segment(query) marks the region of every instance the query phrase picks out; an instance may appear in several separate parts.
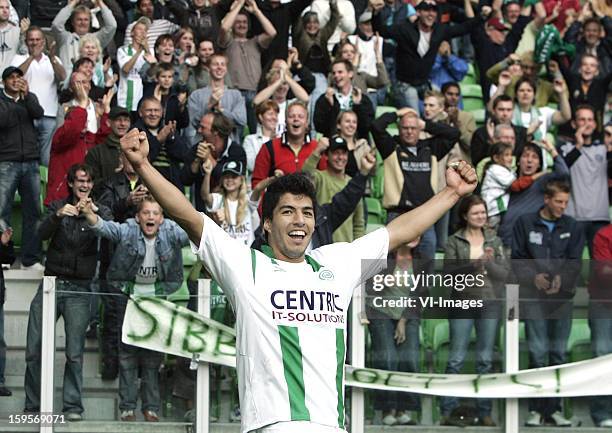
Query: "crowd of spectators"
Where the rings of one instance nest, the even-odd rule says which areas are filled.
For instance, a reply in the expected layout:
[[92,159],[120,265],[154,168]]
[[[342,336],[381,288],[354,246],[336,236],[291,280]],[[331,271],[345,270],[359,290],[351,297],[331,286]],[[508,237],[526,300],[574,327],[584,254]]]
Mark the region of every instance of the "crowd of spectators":
[[[84,339],[99,327],[102,379],[119,379],[121,421],[135,421],[138,376],[142,379],[142,411],[146,421],[159,421],[160,392],[157,374],[162,355],[119,342],[126,298],[102,295],[101,306],[92,301],[93,280],[104,294],[168,296],[184,287],[181,248],[187,245],[187,236],[159,207],[121,152],[119,141],[133,127],[147,133],[152,165],[234,238],[254,247],[266,249],[258,208],[260,197],[276,176],[303,171],[317,187],[317,226],[310,249],[334,242],[351,242],[371,229],[423,204],[444,187],[447,166],[462,159],[477,167],[481,188],[395,256],[398,269],[416,271],[411,258],[423,260],[423,270],[430,271],[436,254],[444,252],[447,260],[477,260],[470,272],[487,274],[494,293],[512,271],[519,276],[522,297],[533,298],[532,309],[551,299],[562,305],[560,317],[542,319],[537,311],[525,320],[531,367],[565,363],[577,272],[569,266],[547,266],[538,261],[581,259],[586,244],[591,258],[610,259],[610,160],[612,153],[611,93],[612,65],[612,9],[605,0],[463,0],[165,0],[68,0],[0,0],[0,73],[0,260],[13,262],[13,238],[19,238],[17,267],[58,277],[57,310],[66,323],[66,360],[62,409],[70,422],[82,419]],[[392,310],[368,308],[374,367],[418,372],[419,319]],[[446,372],[460,373],[474,326],[478,334],[478,373],[489,373],[498,320],[450,318],[451,351]],[[42,284],[30,307],[26,349],[25,412],[39,412]],[[417,396],[375,394],[374,406],[385,425],[415,423],[421,406]],[[568,425],[557,400],[531,401],[526,425]],[[612,353],[612,318],[590,322],[596,355]],[[603,397],[592,404],[592,418],[598,426],[612,427],[612,400]],[[4,385],[4,279],[0,277],[0,395],[12,394]],[[441,424],[462,425],[455,413],[457,398],[440,400]],[[483,399],[477,405],[479,423],[492,427],[491,402]],[[21,234],[10,228],[18,207],[21,212]],[[610,297],[592,285],[592,299]],[[477,100],[482,110],[467,109],[468,99]],[[448,262],[446,271],[457,272]]]

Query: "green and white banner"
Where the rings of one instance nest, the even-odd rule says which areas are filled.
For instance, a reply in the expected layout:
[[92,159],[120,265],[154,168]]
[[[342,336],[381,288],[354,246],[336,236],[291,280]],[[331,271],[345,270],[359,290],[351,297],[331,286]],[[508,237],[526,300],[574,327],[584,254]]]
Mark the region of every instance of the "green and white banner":
[[[469,374],[457,375],[410,373],[402,373],[365,368],[345,366],[346,385],[373,389],[402,391],[433,395],[445,395],[461,397],[499,398],[562,397],[612,394],[612,354],[594,359],[551,367],[521,371],[514,374],[503,373],[480,375]],[[128,302],[122,333],[122,339],[124,343],[175,355],[228,366],[235,367],[235,333],[233,329],[170,302],[155,298],[142,297]]]

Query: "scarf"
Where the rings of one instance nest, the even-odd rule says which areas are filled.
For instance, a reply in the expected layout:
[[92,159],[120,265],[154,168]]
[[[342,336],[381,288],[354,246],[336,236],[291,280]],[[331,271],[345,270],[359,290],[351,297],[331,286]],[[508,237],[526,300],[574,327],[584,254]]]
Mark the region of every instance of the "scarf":
[[[513,125],[520,126],[524,127],[528,129],[530,125],[528,124],[523,124],[522,117],[522,112],[518,104],[515,104],[513,112],[512,123]],[[541,118],[541,114],[538,108],[532,105],[530,112],[530,122],[534,121]],[[533,139],[540,141],[543,137],[539,126],[533,134]]]

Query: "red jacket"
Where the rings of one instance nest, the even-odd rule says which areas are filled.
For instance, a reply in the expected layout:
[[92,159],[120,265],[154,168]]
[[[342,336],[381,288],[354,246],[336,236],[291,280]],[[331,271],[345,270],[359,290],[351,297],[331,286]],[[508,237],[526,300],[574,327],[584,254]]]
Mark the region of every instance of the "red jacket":
[[[305,142],[296,156],[293,150],[284,140],[284,135],[272,140],[272,147],[274,154],[273,159],[268,149],[269,143],[264,144],[257,155],[252,176],[252,186],[253,188],[261,181],[269,177],[274,170],[278,169],[282,170],[284,174],[288,174],[300,171],[305,161],[317,146],[317,142],[314,138],[308,142]],[[327,166],[327,158],[323,154],[318,166],[319,170],[325,170]]]
[[86,131],[87,111],[81,107],[75,107],[67,114],[63,125],[56,130],[53,136],[50,154],[48,181],[46,196],[44,203],[47,207],[52,201],[63,199],[68,196],[67,175],[69,169],[72,165],[83,162],[88,151],[96,145],[103,142],[111,131],[108,125],[108,116],[105,112],[100,121],[100,126],[96,134]]
[[610,284],[612,280],[612,223],[600,229],[596,234],[593,240],[593,256],[591,262],[592,265],[588,288],[592,302],[603,301],[601,300],[609,301],[602,305],[612,308],[612,304],[608,303],[612,298],[612,287]]

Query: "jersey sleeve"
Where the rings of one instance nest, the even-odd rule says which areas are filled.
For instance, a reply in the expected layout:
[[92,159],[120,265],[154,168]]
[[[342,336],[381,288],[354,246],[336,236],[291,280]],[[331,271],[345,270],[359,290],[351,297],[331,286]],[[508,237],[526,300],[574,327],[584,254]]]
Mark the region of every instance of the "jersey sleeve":
[[223,202],[223,197],[221,194],[217,193],[213,193],[211,194],[212,198],[212,204],[210,207],[206,206],[207,213],[208,212],[214,212],[222,208]]
[[204,221],[204,226],[199,247],[191,242],[192,250],[200,259],[215,281],[221,286],[234,305],[236,300],[242,292],[249,289],[253,284],[251,249],[242,243],[232,238],[210,218],[202,213]]
[[381,228],[350,243],[342,242],[335,243],[318,248],[312,251],[310,255],[323,266],[329,267],[335,272],[341,273],[344,294],[350,298],[355,288],[365,281],[371,278],[386,267],[388,249],[389,245],[389,234],[386,228]]

